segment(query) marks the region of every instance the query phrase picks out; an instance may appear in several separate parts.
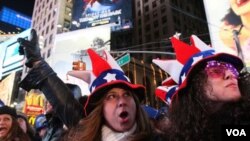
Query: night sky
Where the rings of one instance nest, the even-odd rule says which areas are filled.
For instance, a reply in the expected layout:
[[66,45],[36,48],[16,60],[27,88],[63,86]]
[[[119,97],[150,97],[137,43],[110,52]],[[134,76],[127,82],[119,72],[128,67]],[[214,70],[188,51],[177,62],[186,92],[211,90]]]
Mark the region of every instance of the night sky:
[[2,8],[2,6],[5,6],[14,10],[23,14],[27,16],[32,17],[33,9],[35,1],[36,0],[0,0],[0,8]]

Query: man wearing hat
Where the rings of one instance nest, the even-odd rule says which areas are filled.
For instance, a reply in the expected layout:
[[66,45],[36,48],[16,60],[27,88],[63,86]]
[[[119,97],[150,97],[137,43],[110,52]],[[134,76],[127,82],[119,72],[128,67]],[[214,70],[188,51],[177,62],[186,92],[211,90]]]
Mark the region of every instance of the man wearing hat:
[[169,117],[170,123],[166,134],[169,140],[180,140],[184,141],[197,140],[207,141],[208,140],[221,140],[221,135],[226,134],[226,131],[223,127],[223,125],[228,125],[232,126],[237,125],[250,125],[249,118],[250,118],[249,109],[250,111],[249,97],[243,97],[238,86],[238,81],[239,75],[243,67],[243,63],[241,59],[233,55],[225,53],[218,53],[212,48],[208,46],[196,37],[194,34],[191,38],[191,45],[187,44],[173,37],[171,41],[176,53],[176,60],[153,60],[157,65],[171,75],[156,91],[157,95],[164,99],[170,107],[169,110]]

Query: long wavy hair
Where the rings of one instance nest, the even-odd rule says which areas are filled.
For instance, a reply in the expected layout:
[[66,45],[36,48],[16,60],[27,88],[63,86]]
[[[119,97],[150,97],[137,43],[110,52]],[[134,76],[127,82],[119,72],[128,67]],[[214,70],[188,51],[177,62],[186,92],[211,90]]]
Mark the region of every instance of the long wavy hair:
[[[250,106],[250,95],[243,96],[239,101],[235,102],[217,102],[209,100],[206,95],[206,88],[209,92],[213,91],[211,84],[208,83],[208,77],[202,69],[194,74],[191,79],[188,79],[187,83],[187,87],[179,92],[172,100],[172,104],[169,110],[169,115],[170,123],[168,129],[166,133],[167,138],[171,141],[188,141],[193,140],[198,141],[202,141],[221,140],[221,130],[223,125],[250,125],[250,116],[249,112]],[[243,89],[247,86],[243,86],[239,89]]]
[[7,136],[3,138],[0,139],[2,141],[17,141],[15,140],[22,141],[30,141],[30,140],[29,136],[25,133],[24,132],[19,125],[16,119],[17,118],[12,117],[12,123],[11,128]]
[[208,100],[205,94],[207,88],[212,92],[212,87],[207,82],[207,75],[202,70],[192,76],[192,79],[189,80],[187,84],[188,84],[186,88],[178,92],[178,95],[175,95],[172,100],[172,104],[169,110],[169,114],[170,124],[167,135],[170,140],[180,141],[179,140],[185,141],[196,140],[196,141],[213,140],[218,138],[214,136],[218,135],[216,125],[212,124],[213,118],[211,121],[211,116],[214,112],[213,110],[218,109],[215,107],[220,107],[219,104]]
[[[86,118],[82,119],[76,127],[71,129],[65,136],[63,140],[85,141],[100,141],[102,136],[102,134],[101,130],[103,125],[104,125],[105,121],[103,113],[103,101],[105,96],[104,95],[102,99],[100,99],[96,104],[95,102],[96,107],[93,110]],[[152,127],[150,123],[148,118],[143,110],[140,105],[139,99],[138,98],[135,94],[132,94],[136,104],[136,119],[137,127],[135,133],[133,134],[129,137],[129,141],[142,141],[147,140],[153,138]],[[116,87],[122,88],[128,90],[130,90],[128,88],[121,85],[115,86]],[[106,95],[107,91],[108,90],[106,90],[102,92],[104,92]],[[131,89],[130,89],[132,93],[134,93]]]

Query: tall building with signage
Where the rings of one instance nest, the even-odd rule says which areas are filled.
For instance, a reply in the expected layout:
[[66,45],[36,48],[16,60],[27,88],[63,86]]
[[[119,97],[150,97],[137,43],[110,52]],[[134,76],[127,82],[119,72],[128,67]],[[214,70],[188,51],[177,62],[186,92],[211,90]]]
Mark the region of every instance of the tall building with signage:
[[[128,46],[132,46],[131,50],[137,50],[160,51],[172,51],[171,45],[168,38],[172,36],[176,33],[181,33],[180,37],[188,40],[190,34],[194,34],[198,35],[202,39],[209,39],[208,27],[204,10],[203,1],[191,0],[186,1],[180,0],[134,0],[134,23],[135,23],[133,31],[134,35],[133,36],[134,40],[132,42],[133,44]],[[136,56],[151,63],[152,58],[159,58],[172,57],[160,54],[136,54]],[[118,47],[120,42],[117,42]]]
[[51,54],[51,50],[53,46],[54,40],[57,33],[61,33],[69,30],[70,23],[71,21],[71,17],[72,1],[70,0],[36,0],[35,2],[32,19],[32,28],[36,29],[40,39],[39,43],[41,48],[42,48],[42,55],[44,58],[48,58]]

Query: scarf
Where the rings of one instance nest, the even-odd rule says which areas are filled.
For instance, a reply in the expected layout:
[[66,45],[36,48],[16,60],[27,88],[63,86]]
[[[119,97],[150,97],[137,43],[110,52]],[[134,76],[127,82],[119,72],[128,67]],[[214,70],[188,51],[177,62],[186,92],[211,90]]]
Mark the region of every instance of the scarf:
[[125,141],[127,137],[133,133],[134,133],[135,129],[136,131],[137,124],[134,124],[134,125],[131,129],[126,132],[116,132],[111,129],[105,125],[102,126],[102,141]]

